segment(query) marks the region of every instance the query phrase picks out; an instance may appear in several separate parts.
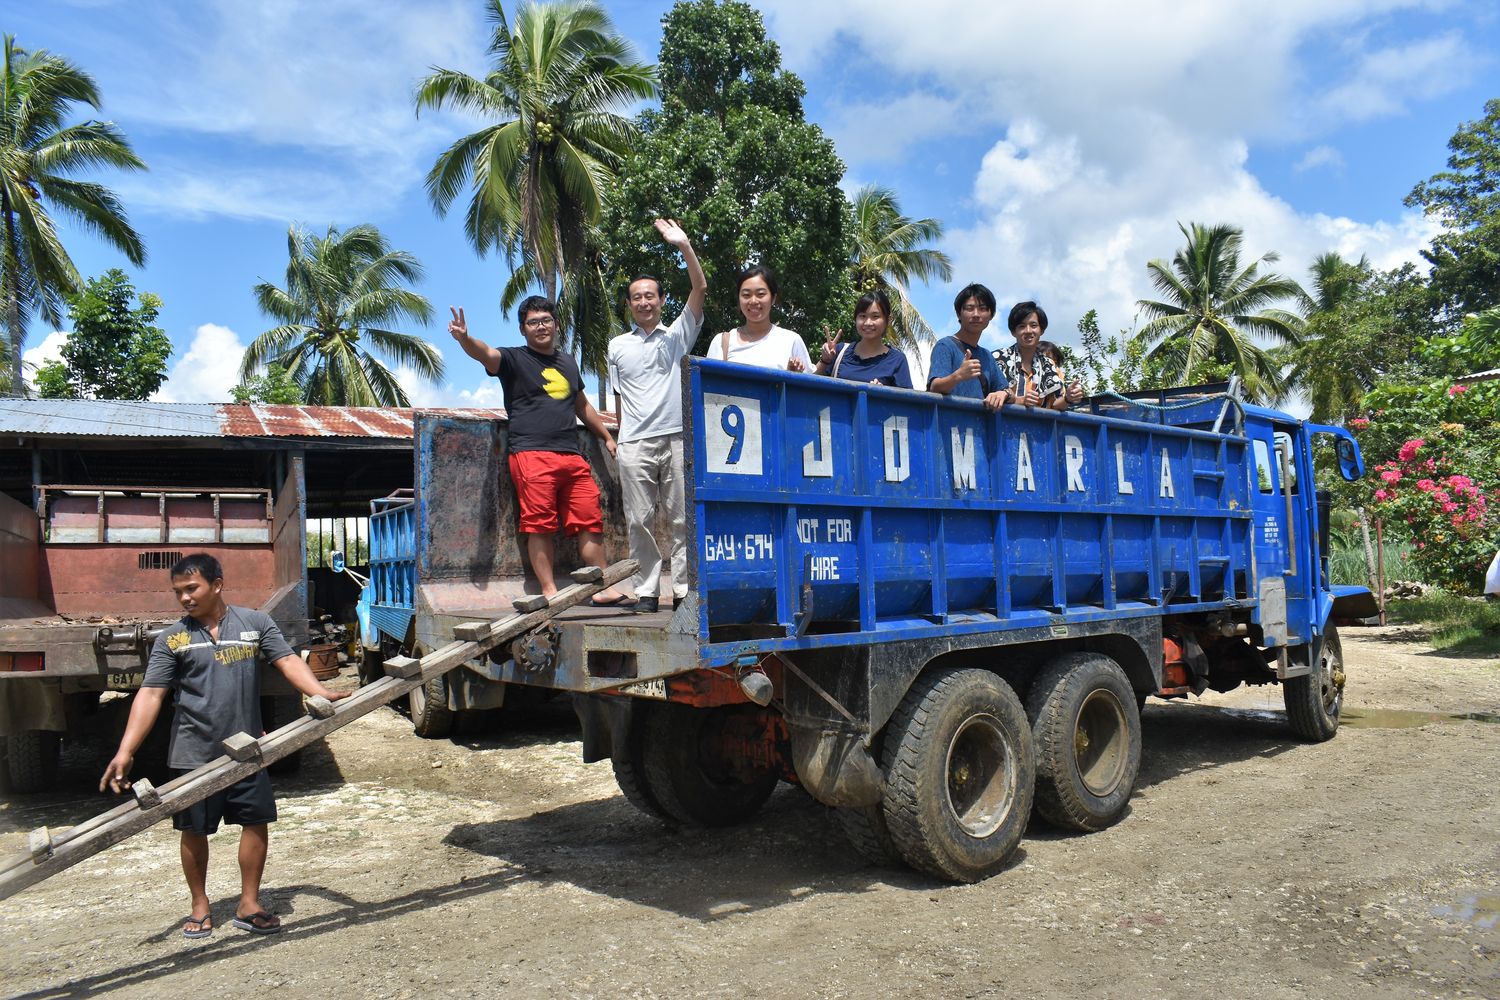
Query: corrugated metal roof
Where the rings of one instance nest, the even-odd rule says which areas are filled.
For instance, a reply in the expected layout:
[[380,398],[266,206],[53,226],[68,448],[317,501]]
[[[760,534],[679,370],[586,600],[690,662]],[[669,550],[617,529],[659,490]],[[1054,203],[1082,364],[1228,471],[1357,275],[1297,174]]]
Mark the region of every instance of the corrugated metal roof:
[[0,398],[0,435],[171,438],[211,438],[222,435],[218,404],[189,404],[124,401],[65,400],[37,400]]
[[[253,404],[196,404],[129,401],[0,399],[0,437],[127,437],[144,439],[241,437],[250,438],[356,438],[380,440],[410,440],[414,409]],[[422,408],[426,410],[483,419],[505,419],[506,411],[500,408]],[[608,427],[618,426],[614,413],[602,414]]]
[[1461,384],[1470,384],[1480,382],[1500,379],[1500,368],[1493,369],[1469,374],[1456,379],[1455,382]]

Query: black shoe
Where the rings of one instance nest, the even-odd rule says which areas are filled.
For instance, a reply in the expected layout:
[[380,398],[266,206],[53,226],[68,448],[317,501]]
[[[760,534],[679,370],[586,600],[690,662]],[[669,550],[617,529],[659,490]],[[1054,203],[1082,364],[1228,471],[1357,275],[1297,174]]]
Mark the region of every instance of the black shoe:
[[672,606],[675,611],[683,602],[686,598],[674,598]]
[[659,609],[659,601],[657,597],[654,596],[650,597],[638,597],[633,609],[635,613],[656,613]]

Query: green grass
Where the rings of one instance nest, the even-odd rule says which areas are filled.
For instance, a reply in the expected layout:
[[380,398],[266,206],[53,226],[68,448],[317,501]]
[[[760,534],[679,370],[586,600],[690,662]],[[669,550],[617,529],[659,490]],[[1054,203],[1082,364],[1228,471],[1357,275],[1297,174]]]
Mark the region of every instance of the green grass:
[[[1332,536],[1329,560],[1331,581],[1336,584],[1370,586],[1370,579],[1363,543],[1357,531],[1347,533],[1335,529]],[[1410,560],[1410,545],[1387,539],[1385,543],[1385,579],[1388,585],[1395,581],[1421,581],[1420,573]]]
[[1465,597],[1436,590],[1424,597],[1391,601],[1387,606],[1388,620],[1397,623],[1425,625],[1432,630],[1430,640],[1434,648],[1466,656],[1500,656],[1500,600]]

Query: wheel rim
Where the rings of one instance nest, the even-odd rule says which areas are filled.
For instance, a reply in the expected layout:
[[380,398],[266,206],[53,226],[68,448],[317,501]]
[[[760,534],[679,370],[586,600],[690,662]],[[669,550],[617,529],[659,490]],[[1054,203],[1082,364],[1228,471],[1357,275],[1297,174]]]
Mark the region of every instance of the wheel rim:
[[957,729],[948,746],[946,764],[946,791],[948,807],[955,821],[970,837],[983,838],[994,833],[1006,820],[1016,793],[1019,767],[1003,728],[995,717],[986,714],[970,717]]
[[1100,797],[1108,796],[1117,788],[1124,775],[1128,758],[1127,723],[1123,706],[1113,694],[1105,690],[1094,690],[1084,701],[1080,708],[1074,732],[1074,752],[1076,766],[1083,784],[1091,794]]
[[409,692],[409,698],[412,717],[414,723],[426,714],[426,694],[424,685],[418,685]]
[[1340,659],[1330,648],[1330,644],[1325,639],[1321,653],[1319,675],[1322,707],[1326,715],[1331,719],[1337,718],[1340,712],[1344,679]]

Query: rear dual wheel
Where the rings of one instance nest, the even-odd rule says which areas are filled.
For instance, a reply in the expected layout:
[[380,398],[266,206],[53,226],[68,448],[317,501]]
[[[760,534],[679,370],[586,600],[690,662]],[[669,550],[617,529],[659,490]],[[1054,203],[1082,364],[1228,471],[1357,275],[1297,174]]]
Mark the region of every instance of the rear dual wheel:
[[[1031,728],[1015,692],[995,674],[981,669],[945,669],[922,675],[907,693],[886,728],[882,749],[887,781],[880,810],[891,847],[912,867],[951,882],[975,882],[1001,871],[1021,840],[1032,806],[1035,772]],[[868,825],[880,844],[879,826]]]
[[1035,807],[1040,815],[1059,827],[1095,832],[1114,824],[1125,812],[1139,771],[1141,755],[1141,729],[1137,695],[1120,666],[1105,655],[1074,652],[1054,659],[1032,683],[1026,705],[1036,747],[1037,769]]

